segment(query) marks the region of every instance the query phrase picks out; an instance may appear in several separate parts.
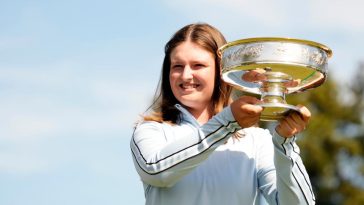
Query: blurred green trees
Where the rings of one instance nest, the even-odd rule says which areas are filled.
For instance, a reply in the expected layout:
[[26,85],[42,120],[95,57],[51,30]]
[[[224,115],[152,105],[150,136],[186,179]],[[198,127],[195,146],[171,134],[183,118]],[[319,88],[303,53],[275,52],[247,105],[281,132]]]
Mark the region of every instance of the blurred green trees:
[[361,63],[354,78],[349,85],[343,86],[341,82],[336,82],[332,79],[328,78],[324,84],[317,88],[303,93],[287,96],[287,101],[291,104],[302,104],[308,107],[312,114],[310,122],[305,132],[300,135],[298,142],[301,150],[301,154],[310,177],[316,196],[316,203],[322,205],[349,205],[364,204],[364,125],[363,121],[364,113],[364,64]]

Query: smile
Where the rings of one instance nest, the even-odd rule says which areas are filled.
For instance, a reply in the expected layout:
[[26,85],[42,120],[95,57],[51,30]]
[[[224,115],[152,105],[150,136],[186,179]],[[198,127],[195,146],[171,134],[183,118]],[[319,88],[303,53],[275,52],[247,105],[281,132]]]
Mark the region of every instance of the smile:
[[180,84],[180,87],[183,89],[191,89],[199,87],[199,84]]

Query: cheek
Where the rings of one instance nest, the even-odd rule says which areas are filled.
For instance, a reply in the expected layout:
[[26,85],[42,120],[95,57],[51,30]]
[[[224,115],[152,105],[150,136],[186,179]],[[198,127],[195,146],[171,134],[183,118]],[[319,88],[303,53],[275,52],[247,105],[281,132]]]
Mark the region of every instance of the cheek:
[[175,95],[177,90],[178,84],[177,86],[177,81],[178,77],[176,73],[170,73],[169,78],[169,85],[173,94]]
[[[216,81],[215,83],[216,79],[215,72],[213,69],[210,73],[208,73],[210,77],[209,76],[208,81],[209,87],[210,87],[214,88]],[[210,74],[213,73],[212,75]]]
[[177,78],[177,77],[176,73],[170,73],[169,78],[169,82],[171,87],[173,87],[174,84]]

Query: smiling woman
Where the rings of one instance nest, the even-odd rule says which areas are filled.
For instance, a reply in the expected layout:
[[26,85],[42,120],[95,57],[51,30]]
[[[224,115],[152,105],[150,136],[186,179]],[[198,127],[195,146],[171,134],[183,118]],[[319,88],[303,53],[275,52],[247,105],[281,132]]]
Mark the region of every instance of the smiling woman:
[[211,118],[213,109],[211,99],[214,89],[215,65],[215,59],[212,53],[208,51],[196,44],[190,41],[188,41],[181,44],[174,49],[171,54],[170,82],[172,91],[174,95],[180,103],[184,104],[190,111],[192,115],[196,118],[199,123],[203,124],[207,122],[209,118]]
[[203,204],[216,205],[259,204],[260,199],[263,195],[270,204],[314,204],[315,200],[307,173],[299,155],[299,149],[296,144],[294,135],[303,130],[307,123],[311,113],[303,106],[300,110],[300,114],[292,113],[284,118],[277,126],[273,136],[266,130],[256,127],[263,108],[256,104],[261,101],[253,97],[245,96],[233,101],[229,98],[232,89],[221,80],[220,71],[220,60],[217,54],[217,49],[226,43],[222,34],[215,28],[207,24],[192,24],[184,27],[177,32],[166,45],[161,79],[160,90],[153,103],[152,110],[135,128],[130,144],[135,167],[143,182],[147,205],[194,204],[198,205]]

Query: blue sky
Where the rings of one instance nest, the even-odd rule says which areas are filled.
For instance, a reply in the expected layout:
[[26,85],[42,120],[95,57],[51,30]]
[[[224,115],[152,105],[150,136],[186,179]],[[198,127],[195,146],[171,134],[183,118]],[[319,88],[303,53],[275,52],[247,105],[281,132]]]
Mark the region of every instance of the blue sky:
[[120,1],[114,0],[94,1],[90,0],[38,1],[10,1],[0,0],[0,205],[49,205],[144,204],[144,199],[142,186],[132,164],[129,143],[134,123],[149,104],[158,82],[163,55],[163,45],[176,30],[187,24],[197,22],[207,22],[220,29],[229,41],[251,37],[274,36],[299,38],[316,41],[327,45],[335,52],[330,62],[329,75],[345,84],[349,82],[360,60],[364,60],[363,48],[364,24],[363,1],[355,0],[263,1],[230,0]]

